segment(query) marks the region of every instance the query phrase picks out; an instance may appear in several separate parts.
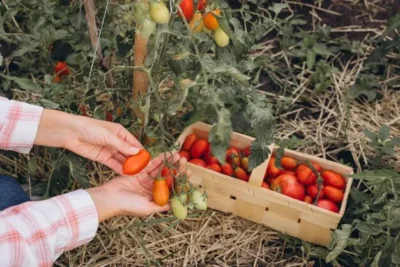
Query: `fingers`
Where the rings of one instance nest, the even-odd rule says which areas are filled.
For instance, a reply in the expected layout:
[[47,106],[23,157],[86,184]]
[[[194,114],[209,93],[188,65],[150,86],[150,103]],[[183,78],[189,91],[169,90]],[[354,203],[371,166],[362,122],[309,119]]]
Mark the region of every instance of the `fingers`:
[[103,164],[112,169],[117,173],[121,175],[123,174],[123,172],[122,163],[117,160],[114,158],[110,158],[103,162],[102,162]]
[[161,207],[162,206],[158,206],[155,202],[150,202],[147,208],[148,208],[148,214],[146,215],[150,215],[155,213],[159,213],[163,212],[168,211],[172,208],[171,207],[169,203]]
[[[152,160],[146,168],[145,171],[152,177],[156,177],[159,173],[161,168],[165,166],[164,162],[166,161],[172,164],[176,163],[180,158],[180,157],[179,153],[175,153],[171,155],[172,154],[167,153],[167,154],[162,153]],[[166,158],[167,156],[167,160]]]
[[108,146],[115,149],[121,153],[128,156],[129,155],[135,155],[139,152],[139,148],[132,145],[122,139],[117,135],[116,135],[111,132],[107,135],[106,134],[106,139],[105,141],[107,145]]
[[127,129],[123,128],[122,133],[121,132],[122,137],[125,141],[131,145],[140,149],[142,149],[144,148],[142,144],[130,133]]

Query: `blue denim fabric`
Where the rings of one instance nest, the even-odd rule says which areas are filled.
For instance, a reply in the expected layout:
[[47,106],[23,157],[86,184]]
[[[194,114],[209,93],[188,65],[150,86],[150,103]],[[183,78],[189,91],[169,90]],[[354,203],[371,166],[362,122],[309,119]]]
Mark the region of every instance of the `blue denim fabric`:
[[16,180],[16,179],[8,176],[0,175],[0,211],[4,210],[12,206],[15,206],[21,204],[25,202],[30,201],[28,194],[27,194]]

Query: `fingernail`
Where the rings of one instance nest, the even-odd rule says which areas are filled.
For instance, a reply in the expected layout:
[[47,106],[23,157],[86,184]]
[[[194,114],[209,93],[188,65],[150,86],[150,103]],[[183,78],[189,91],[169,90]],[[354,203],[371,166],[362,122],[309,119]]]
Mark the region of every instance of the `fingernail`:
[[135,155],[136,154],[138,154],[139,150],[139,149],[135,147],[131,147],[130,150],[131,153]]

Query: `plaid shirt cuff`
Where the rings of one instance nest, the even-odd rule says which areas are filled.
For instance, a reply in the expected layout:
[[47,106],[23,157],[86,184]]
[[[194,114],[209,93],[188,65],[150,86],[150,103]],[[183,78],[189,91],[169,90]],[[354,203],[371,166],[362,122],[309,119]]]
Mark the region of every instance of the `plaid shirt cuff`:
[[98,215],[93,201],[89,193],[84,190],[78,190],[73,192],[58,196],[47,200],[35,202],[29,202],[9,208],[0,213],[0,251],[2,266],[52,266],[54,261],[65,251],[75,248],[92,240],[98,228]]
[[43,111],[43,107],[37,106],[0,97],[0,149],[7,150],[12,150],[17,152],[26,154],[29,153],[32,148],[36,136],[40,121],[41,116]]

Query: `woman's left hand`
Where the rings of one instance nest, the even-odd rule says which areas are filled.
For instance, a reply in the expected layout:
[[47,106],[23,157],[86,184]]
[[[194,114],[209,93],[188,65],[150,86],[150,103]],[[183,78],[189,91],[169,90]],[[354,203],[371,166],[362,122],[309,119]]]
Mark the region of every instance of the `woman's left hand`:
[[142,144],[126,129],[122,125],[115,123],[98,120],[92,118],[65,113],[60,111],[45,109],[42,115],[34,144],[43,146],[63,148],[67,149],[81,156],[101,163],[109,167],[121,175],[123,163],[128,156],[136,154],[143,148]]

